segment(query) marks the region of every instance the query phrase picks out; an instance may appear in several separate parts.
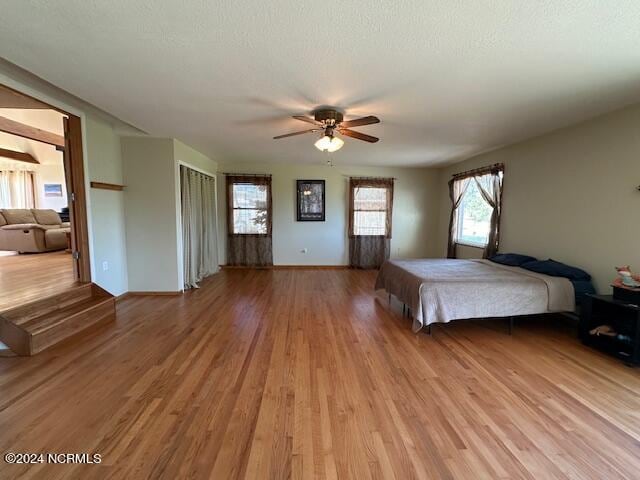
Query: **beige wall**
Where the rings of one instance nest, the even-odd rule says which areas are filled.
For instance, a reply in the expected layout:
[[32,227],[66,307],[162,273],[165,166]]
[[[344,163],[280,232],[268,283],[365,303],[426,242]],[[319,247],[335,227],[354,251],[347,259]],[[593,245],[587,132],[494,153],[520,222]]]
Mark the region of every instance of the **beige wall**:
[[[257,173],[272,173],[273,221],[273,245],[274,265],[348,265],[347,218],[347,184],[349,175],[395,177],[393,223],[391,253],[392,257],[423,257],[434,256],[437,252],[435,241],[437,225],[437,171],[425,169],[367,167],[342,167],[338,166],[257,163],[253,164],[223,164],[218,167],[220,172]],[[326,183],[326,222],[296,222],[296,179],[324,179]],[[218,189],[220,261],[224,264],[226,257],[226,205],[224,175],[219,175]],[[301,251],[306,248],[307,254]]]
[[216,163],[190,147],[173,139],[144,137],[138,136],[121,138],[124,169],[127,258],[129,286],[129,291],[174,292],[182,290],[182,249],[180,219],[179,165],[181,162],[212,174],[216,172]]
[[130,291],[179,291],[176,236],[177,226],[175,212],[175,181],[173,143],[171,139],[143,137],[123,137],[121,141],[123,158],[125,190],[125,206],[128,282]]
[[217,172],[218,163],[200,152],[178,140],[174,140],[174,155],[176,162],[185,164],[191,167],[213,175]]
[[[640,106],[633,106],[568,128],[481,155],[441,170],[439,184],[441,202],[438,239],[440,256],[445,254],[450,206],[446,184],[452,173],[500,162],[505,164],[501,251],[524,253],[545,259],[550,258],[583,268],[593,275],[596,288],[601,292],[610,291],[609,284],[615,276],[614,265],[630,264],[640,272],[640,249],[638,241],[640,237],[640,193],[636,190],[640,182]],[[462,256],[479,255],[476,249],[462,248]]]
[[[124,192],[99,189],[89,189],[92,218],[92,245],[94,265],[93,281],[115,295],[119,295],[128,291],[128,281],[125,225]],[[110,124],[88,115],[84,127],[87,140],[87,180],[118,184],[123,184],[122,157],[120,139]]]

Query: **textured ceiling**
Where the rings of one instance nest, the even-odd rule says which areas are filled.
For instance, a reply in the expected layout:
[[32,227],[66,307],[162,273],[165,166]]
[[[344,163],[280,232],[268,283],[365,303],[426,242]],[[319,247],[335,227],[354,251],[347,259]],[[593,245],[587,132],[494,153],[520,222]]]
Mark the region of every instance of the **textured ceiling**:
[[84,0],[49,1],[4,0],[0,20],[0,56],[153,135],[175,137],[222,161],[240,160],[320,163],[327,157],[313,148],[313,134],[274,141],[271,136],[306,128],[304,123],[287,118],[323,104],[345,108],[347,118],[374,113],[383,123],[359,129],[382,139],[373,145],[347,138],[344,148],[331,156],[335,164],[406,165],[435,165],[467,157],[475,153],[550,131],[640,100],[640,1],[565,0],[561,1],[499,0],[437,1],[415,0],[320,2],[293,0],[252,1]]

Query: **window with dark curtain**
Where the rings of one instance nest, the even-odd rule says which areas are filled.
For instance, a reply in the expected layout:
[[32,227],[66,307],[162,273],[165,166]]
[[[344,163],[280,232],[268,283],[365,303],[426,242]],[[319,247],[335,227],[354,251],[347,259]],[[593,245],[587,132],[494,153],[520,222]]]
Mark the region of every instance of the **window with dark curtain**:
[[502,208],[502,196],[504,168],[504,164],[497,164],[456,174],[449,180],[449,193],[452,206],[450,217],[448,247],[447,258],[457,258],[457,245],[467,245],[483,249],[483,257],[488,258],[496,254],[498,250],[500,237],[500,220]]
[[389,258],[392,227],[393,193],[394,182],[391,178],[350,178],[349,185],[349,256],[350,266],[356,268],[379,268],[385,260]]
[[252,266],[257,267],[273,265],[272,250],[272,210],[271,177],[262,175],[226,175],[227,199],[227,228],[228,232],[227,251],[227,264],[234,266]]

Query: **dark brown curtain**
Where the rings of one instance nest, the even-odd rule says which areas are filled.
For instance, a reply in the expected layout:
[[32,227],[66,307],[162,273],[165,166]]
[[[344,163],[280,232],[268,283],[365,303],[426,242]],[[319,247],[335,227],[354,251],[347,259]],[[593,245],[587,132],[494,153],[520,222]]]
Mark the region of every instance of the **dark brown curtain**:
[[[226,175],[227,203],[227,265],[236,266],[262,267],[273,265],[272,240],[272,209],[271,176]],[[264,233],[240,233],[234,231],[234,198],[233,187],[237,184],[266,186],[266,206],[264,210],[266,214]]]
[[350,267],[354,268],[369,269],[378,269],[390,256],[390,239],[383,236],[360,235],[349,238],[349,253]]
[[[394,184],[393,179],[385,178],[350,178],[349,185],[349,224],[348,228],[349,244],[349,259],[351,268],[379,268],[390,255],[390,242],[392,231],[393,194]],[[377,225],[370,234],[366,234],[367,229],[357,224],[356,212],[385,212],[385,218],[384,225]],[[366,208],[356,208],[356,196],[359,188],[380,188],[385,189],[384,198],[372,200],[370,205]]]
[[476,182],[481,194],[486,202],[493,208],[490,220],[490,230],[487,244],[483,253],[483,258],[491,257],[498,251],[500,235],[500,225],[502,194],[502,188],[504,168],[504,164],[495,164],[493,165],[455,174],[449,182],[449,193],[452,204],[449,227],[448,249],[447,258],[456,258],[456,244],[458,220],[457,216],[460,203],[471,181]]

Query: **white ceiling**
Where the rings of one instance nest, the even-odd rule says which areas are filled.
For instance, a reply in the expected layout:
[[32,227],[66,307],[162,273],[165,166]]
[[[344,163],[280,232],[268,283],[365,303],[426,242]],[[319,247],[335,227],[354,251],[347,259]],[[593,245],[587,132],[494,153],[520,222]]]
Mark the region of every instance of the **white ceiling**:
[[475,153],[550,131],[640,100],[640,1],[556,0],[487,0],[449,1],[404,0],[331,2],[291,0],[252,1],[232,0],[178,2],[174,0],[49,1],[4,0],[0,22],[0,56],[152,134],[177,138],[222,161],[240,160],[319,163],[327,158],[313,147],[313,134],[273,141],[272,136],[306,128],[305,124],[287,117],[308,112],[320,103],[345,108],[347,118],[375,114],[383,123],[359,129],[382,139],[374,145],[347,138],[345,147],[333,155],[334,163],[382,165],[437,165],[467,157]]

